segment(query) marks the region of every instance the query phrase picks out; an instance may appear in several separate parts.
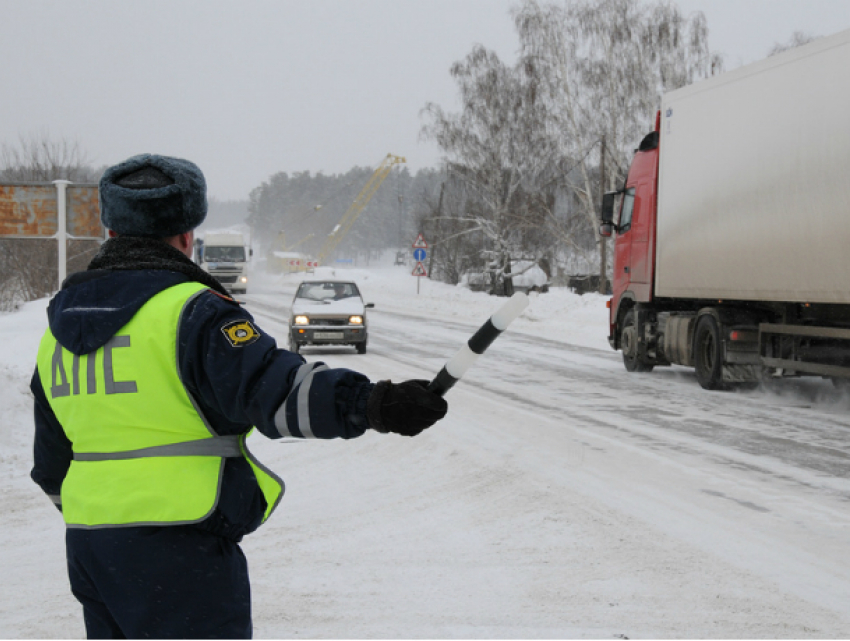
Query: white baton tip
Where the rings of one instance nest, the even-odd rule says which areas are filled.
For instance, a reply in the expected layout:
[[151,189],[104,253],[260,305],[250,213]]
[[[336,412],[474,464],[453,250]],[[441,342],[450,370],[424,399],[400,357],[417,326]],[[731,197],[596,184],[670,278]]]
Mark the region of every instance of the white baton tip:
[[529,302],[527,295],[521,292],[516,292],[499,310],[492,315],[491,322],[498,330],[504,331],[511,322],[522,313],[523,310],[528,306]]
[[453,378],[460,379],[474,363],[478,357],[467,345],[463,345],[459,350],[445,366],[446,370]]

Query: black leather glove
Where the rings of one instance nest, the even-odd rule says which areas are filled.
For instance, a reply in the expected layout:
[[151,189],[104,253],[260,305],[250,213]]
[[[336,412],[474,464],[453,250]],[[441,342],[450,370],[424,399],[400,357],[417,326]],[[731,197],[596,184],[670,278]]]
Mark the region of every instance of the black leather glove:
[[367,416],[370,426],[377,431],[383,433],[391,432],[406,436],[415,436],[444,417],[447,411],[447,403],[442,397],[427,390],[428,380],[409,380],[396,385],[385,379],[377,383],[370,395],[367,404]]

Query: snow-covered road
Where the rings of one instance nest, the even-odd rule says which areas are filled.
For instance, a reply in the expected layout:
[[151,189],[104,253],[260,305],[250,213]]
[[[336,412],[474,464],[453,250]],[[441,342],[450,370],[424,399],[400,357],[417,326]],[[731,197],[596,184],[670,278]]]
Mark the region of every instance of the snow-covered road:
[[[447,395],[451,411],[445,420],[415,439],[371,433],[350,442],[271,441],[254,435],[251,450],[287,481],[287,495],[269,522],[243,542],[252,574],[257,638],[839,638],[850,633],[850,398],[817,379],[739,393],[706,393],[687,370],[672,367],[641,376],[626,373],[617,354],[606,347],[603,298],[551,293],[538,298]],[[82,637],[80,610],[68,591],[64,574],[61,518],[28,479],[30,415],[26,389],[41,316],[28,308],[23,321],[0,316],[0,337],[8,345],[4,359],[3,432],[0,555],[5,580],[0,585],[0,637]],[[427,281],[418,295],[412,278],[377,271],[357,275],[367,300],[374,301],[368,354],[359,355],[349,348],[303,349],[305,358],[362,371],[374,379],[431,378],[499,304],[498,300]],[[287,311],[295,282],[273,280],[252,289],[246,303],[261,327],[285,343]]]
[[[375,575],[380,595],[392,595],[384,625],[377,626],[366,602],[345,612],[345,635],[437,636],[762,637],[846,636],[850,626],[850,418],[847,400],[822,381],[792,384],[790,396],[763,389],[739,393],[711,393],[701,389],[686,369],[661,369],[649,375],[628,375],[618,354],[511,330],[498,339],[449,395],[450,417],[418,440],[399,443],[370,438],[349,455],[350,444],[339,444],[320,472],[339,476],[344,503],[353,506],[341,521],[327,517],[347,535],[378,524],[406,534],[394,542],[386,573]],[[304,349],[305,357],[364,371],[374,378],[431,377],[479,325],[441,317],[438,307],[426,314],[386,302],[371,314],[369,353],[360,357],[348,349]],[[351,583],[358,583],[359,555],[387,553],[378,531],[374,541],[348,559]],[[285,296],[278,310],[255,310],[264,325],[287,317]],[[431,570],[415,582],[394,574],[409,564]],[[309,636],[334,636],[337,625],[317,622],[305,630]],[[395,469],[423,480],[393,490]],[[367,488],[346,490],[352,475],[372,478]],[[303,520],[296,515],[279,523],[288,530]],[[387,491],[395,497],[389,505],[374,505]],[[333,473],[339,455],[350,469]],[[410,596],[434,593],[423,602]],[[272,329],[283,337],[285,324]],[[455,594],[468,581],[467,593]]]

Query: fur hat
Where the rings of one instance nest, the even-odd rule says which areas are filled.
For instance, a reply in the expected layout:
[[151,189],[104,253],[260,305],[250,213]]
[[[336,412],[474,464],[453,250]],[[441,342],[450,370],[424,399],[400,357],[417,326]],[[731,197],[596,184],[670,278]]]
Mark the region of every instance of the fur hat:
[[206,183],[202,172],[193,162],[177,158],[147,154],[142,154],[130,158],[106,170],[99,183],[99,195],[101,219],[104,226],[119,235],[163,238],[187,232],[199,226],[207,215]]

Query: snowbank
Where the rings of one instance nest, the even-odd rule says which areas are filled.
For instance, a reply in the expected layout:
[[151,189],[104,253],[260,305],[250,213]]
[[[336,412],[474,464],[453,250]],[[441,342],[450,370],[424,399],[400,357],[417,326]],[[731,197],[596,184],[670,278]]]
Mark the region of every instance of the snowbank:
[[[302,279],[341,278],[356,281],[366,302],[375,302],[377,311],[384,310],[400,313],[437,314],[441,317],[481,324],[506,300],[486,293],[472,291],[462,285],[454,286],[424,278],[413,277],[408,266],[399,266],[373,269],[319,267],[312,275],[298,274],[275,276],[259,273],[252,276],[253,282],[261,287],[277,287],[290,292]],[[530,334],[561,342],[606,350],[610,350],[607,340],[608,330],[607,296],[594,293],[581,296],[568,289],[555,287],[544,293],[530,292],[530,305],[511,326],[510,331]]]

